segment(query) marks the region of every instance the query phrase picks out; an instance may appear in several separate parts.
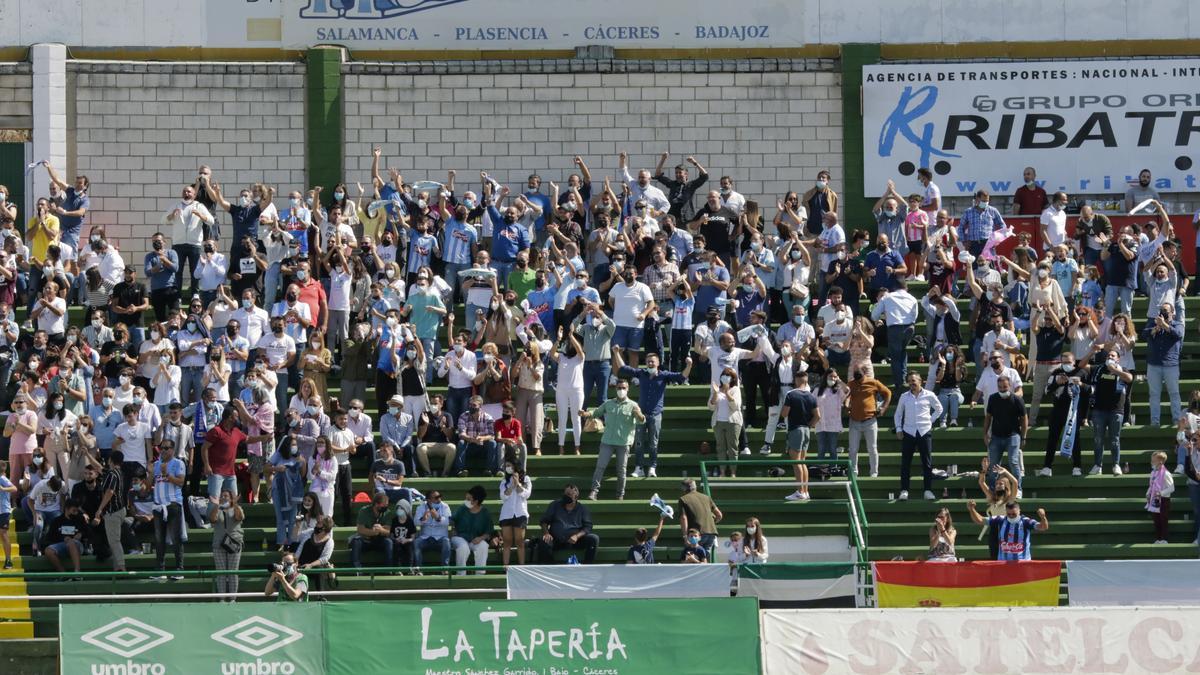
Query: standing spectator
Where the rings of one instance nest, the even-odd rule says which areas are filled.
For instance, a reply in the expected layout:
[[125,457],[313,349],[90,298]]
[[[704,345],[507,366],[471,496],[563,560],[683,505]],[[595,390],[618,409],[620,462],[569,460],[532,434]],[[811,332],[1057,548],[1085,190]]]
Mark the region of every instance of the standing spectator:
[[[780,416],[787,420],[788,432],[787,442],[789,458],[794,461],[807,459],[807,452],[810,442],[812,430],[820,421],[820,413],[817,399],[811,392],[808,382],[808,375],[802,370],[797,370],[794,381],[795,387],[785,396]],[[793,470],[797,483],[797,489],[785,498],[789,501],[809,500],[808,488],[809,474],[807,465],[801,461],[793,464]]]
[[1023,383],[1018,372],[1013,368],[1004,366],[1002,352],[995,349],[988,358],[988,367],[981,372],[972,397],[972,404],[979,403],[985,404],[989,397],[998,390],[998,382],[1001,377],[1007,378],[1015,395],[1023,397]]
[[894,416],[895,427],[902,444],[900,477],[901,489],[899,496],[900,501],[907,501],[912,459],[914,454],[919,452],[923,470],[924,499],[931,500],[936,498],[932,490],[932,424],[942,413],[942,407],[933,393],[923,388],[921,376],[915,372],[910,372],[907,377],[908,390],[901,395]]
[[873,309],[871,315],[872,321],[879,321],[882,316],[887,329],[887,347],[895,388],[901,388],[907,369],[907,348],[913,337],[915,324],[918,318],[918,301],[908,292],[906,282],[900,281],[898,290],[886,293]]
[[729,477],[736,477],[736,462],[738,455],[738,440],[743,428],[743,422],[741,390],[737,373],[733,368],[727,367],[719,374],[719,383],[713,384],[707,406],[712,412],[711,425],[715,435],[717,459],[720,464],[722,474]]
[[[585,403],[585,376],[587,363],[584,359],[585,353],[574,332],[568,332],[560,347],[558,343],[552,346],[549,355],[551,361],[557,363],[557,385],[555,390],[558,419],[558,445],[559,455],[564,455],[568,422],[574,436],[576,456],[581,454],[582,424],[581,414]],[[606,398],[607,378],[599,386],[601,405]],[[610,366],[605,359],[605,370]]]
[[[92,518],[92,527],[99,527],[103,522],[103,528],[112,560],[113,570],[117,572],[125,572],[124,549],[121,537],[126,511],[126,482],[123,476],[124,457],[121,451],[115,449],[109,456],[105,471],[101,479],[102,498]],[[6,547],[5,551],[7,559],[8,551]]]
[[1005,516],[993,516],[986,520],[975,510],[975,500],[970,500],[967,504],[969,514],[975,524],[981,525],[987,523],[990,530],[996,532],[999,543],[997,560],[1005,561],[1031,560],[1031,539],[1033,532],[1048,532],[1049,526],[1044,509],[1038,507],[1037,512],[1039,520],[1021,516],[1020,506],[1017,501],[1009,501],[1005,507]]
[[1174,491],[1174,480],[1172,475],[1166,467],[1167,454],[1161,451],[1157,451],[1151,454],[1151,469],[1148,488],[1146,494],[1146,510],[1151,513],[1156,537],[1154,544],[1167,544],[1169,533],[1170,496]]
[[579,490],[576,485],[569,483],[564,488],[562,497],[552,502],[540,521],[542,536],[537,540],[538,561],[542,564],[552,563],[555,551],[565,548],[576,550],[584,549],[584,564],[593,564],[600,541],[599,536],[592,532],[592,522],[589,509],[578,501]]
[[935,213],[942,210],[942,196],[940,189],[932,179],[933,173],[929,168],[923,167],[917,170],[917,176],[924,189],[920,208],[925,211],[931,213]]
[[[494,537],[494,526],[491,515],[483,504],[486,498],[486,489],[480,485],[475,485],[468,490],[463,504],[456,509],[451,517],[455,533],[451,540],[451,546],[455,554],[455,564],[458,568],[466,568],[469,557],[473,556],[475,567],[482,568],[487,566],[489,547]],[[457,575],[466,575],[465,569],[459,569]],[[478,569],[475,574],[484,574],[486,570]]]
[[413,543],[413,556],[418,575],[423,564],[423,553],[425,549],[436,547],[440,550],[440,563],[442,567],[449,567],[450,563],[451,545],[449,535],[449,530],[451,513],[447,505],[443,503],[441,491],[433,490],[430,494],[428,500],[417,507],[415,514],[416,523],[420,528],[420,533]]
[[1149,169],[1143,169],[1139,172],[1137,185],[1131,187],[1126,191],[1124,201],[1124,211],[1130,211],[1141,202],[1147,199],[1160,200],[1159,192],[1153,187],[1151,187],[1152,175]]
[[681,485],[681,495],[677,503],[681,535],[686,539],[689,530],[694,529],[700,533],[700,545],[711,553],[715,546],[718,535],[717,525],[723,518],[723,513],[708,495],[697,491],[695,480],[685,479]]
[[394,544],[390,524],[395,514],[389,507],[389,497],[384,493],[375,493],[371,505],[360,508],[356,520],[356,534],[350,539],[351,551],[351,565],[356,569],[362,569],[362,550],[378,550],[384,554],[384,566],[391,567],[394,563]]
[[880,289],[891,291],[898,290],[901,284],[900,278],[908,275],[909,271],[905,265],[903,258],[900,252],[892,248],[890,244],[892,240],[885,234],[881,234],[877,237],[876,248],[867,254],[864,265],[866,275],[869,280],[867,287],[868,297],[875,297]]
[[1036,170],[1032,167],[1026,167],[1023,171],[1023,184],[1015,191],[1013,201],[1013,212],[1017,215],[1039,215],[1047,207],[1049,200],[1046,191],[1036,180]]
[[288,406],[288,370],[294,365],[297,355],[297,343],[290,335],[285,334],[285,323],[283,317],[273,317],[270,321],[271,333],[263,336],[257,344],[258,359],[265,362],[266,369],[272,370],[278,382],[275,388],[276,402],[276,409],[282,413]]
[[236,494],[237,490],[234,462],[239,445],[247,439],[245,433],[235,426],[237,413],[233,407],[227,407],[222,411],[219,424],[208,430],[201,448],[205,476],[208,477],[208,491],[210,498],[219,496],[222,490],[228,490]]
[[1104,354],[1104,361],[1090,368],[1090,382],[1093,389],[1091,403],[1092,425],[1095,436],[1095,450],[1094,465],[1088,475],[1098,475],[1103,473],[1103,460],[1106,449],[1110,454],[1113,475],[1120,476],[1123,472],[1120,463],[1120,436],[1128,390],[1134,379],[1133,373],[1119,365],[1119,353],[1114,349],[1109,349]]
[[517,564],[525,565],[525,534],[529,518],[528,501],[532,491],[532,484],[522,467],[506,457],[504,469],[505,475],[500,484],[502,504],[499,519],[501,530],[500,542],[503,566],[507,567],[510,561],[511,549],[515,546],[517,553]]
[[[209,522],[213,527],[212,546],[214,566],[219,571],[237,571],[240,566],[240,558],[244,543],[244,534],[242,526],[245,515],[238,501],[237,491],[223,489],[217,498],[209,497],[213,508],[210,508]],[[217,593],[226,594],[223,600],[234,601],[232,596],[238,592],[238,575],[217,575],[215,579]]]
[[[516,390],[513,405],[515,415],[520,428],[528,437],[528,444],[524,443],[521,438],[516,438],[516,443],[536,455],[541,455],[540,450],[544,420],[543,404],[544,392],[544,366],[540,350],[536,341],[531,341],[521,355],[515,362],[512,369]],[[519,465],[525,466],[523,455]]]
[[[177,255],[179,262],[176,278],[176,288],[182,295],[183,278],[189,279],[189,295],[193,295],[196,287],[194,279],[200,278],[197,271],[200,260],[201,246],[205,239],[205,226],[211,226],[216,222],[208,208],[196,200],[196,189],[189,185],[182,189],[180,202],[163,216],[162,223],[172,228],[171,237],[174,251]],[[189,267],[187,275],[182,273],[185,267]]]
[[77,175],[73,185],[67,185],[60,177],[58,172],[47,162],[45,165],[50,178],[52,189],[60,190],[63,194],[60,202],[49,209],[59,217],[61,228],[61,241],[78,251],[82,225],[90,205],[88,190],[90,183],[86,175]]
[[[897,192],[893,181],[889,180],[884,193],[875,203],[872,208],[872,212],[875,218],[879,235],[886,238],[896,252],[901,258],[902,264],[895,267],[901,267],[910,250],[908,245],[904,228],[909,212],[906,200]],[[915,269],[911,271],[915,274],[920,271]]]
[[[568,336],[568,345],[561,351],[570,352],[572,347],[578,352],[581,362],[580,407],[587,405],[593,390],[596,394],[596,405],[602,404],[608,397],[607,391],[612,375],[611,365],[613,340],[616,332],[616,323],[599,308],[593,306],[581,313],[574,321],[572,334]],[[581,342],[575,339],[574,332],[578,332]],[[560,447],[564,444],[560,435]],[[564,407],[559,405],[560,414]],[[561,373],[562,364],[558,365]]]
[[219,288],[225,280],[228,269],[228,261],[224,254],[217,252],[215,246],[215,241],[208,239],[203,242],[201,255],[194,274],[199,288],[199,294],[202,302],[205,307],[209,306],[216,298]]
[[474,381],[478,366],[475,352],[466,349],[467,338],[465,332],[455,337],[452,353],[447,354],[438,373],[440,377],[448,377],[445,412],[456,422],[467,407],[469,398],[473,395]]
[[1008,378],[1001,376],[997,382],[998,390],[987,399],[983,429],[984,441],[988,447],[990,464],[999,466],[1006,450],[1009,456],[1009,465],[1017,481],[1017,499],[1021,498],[1023,483],[1023,453],[1028,433],[1029,420],[1024,402],[1020,396],[1014,396]]
[[858,453],[860,441],[865,442],[869,457],[869,470],[871,478],[878,477],[879,459],[877,446],[878,430],[878,419],[883,417],[892,400],[892,391],[882,383],[860,370],[852,372],[852,378],[848,384],[849,396],[849,435],[848,450],[855,474],[858,474]]
[[1100,239],[1105,248],[1101,252],[1101,262],[1104,268],[1105,290],[1105,316],[1115,316],[1118,309],[1117,304],[1120,303],[1119,313],[1131,315],[1133,291],[1137,284],[1136,272],[1137,267],[1138,244],[1131,229],[1127,226],[1109,242],[1107,237]]
[[645,369],[625,366],[619,354],[613,356],[619,377],[637,381],[639,385],[638,406],[647,420],[638,426],[634,477],[657,477],[656,468],[664,404],[667,387],[672,384],[686,384],[691,371],[692,361],[690,357],[686,358],[685,367],[682,373],[660,370],[661,361],[658,354],[650,352],[647,356]]
[[173,442],[165,441],[160,447],[159,459],[154,463],[153,470],[155,511],[154,516],[155,547],[156,553],[156,569],[161,573],[164,569],[167,537],[171,537],[175,567],[175,573],[171,580],[182,580],[183,576],[179,574],[183,569],[183,543],[186,527],[183,511],[183,494],[182,487],[186,479],[186,464],[174,456],[175,448]]
[[1180,356],[1184,332],[1183,323],[1175,315],[1175,306],[1173,302],[1162,302],[1159,307],[1159,312],[1146,327],[1142,333],[1148,347],[1147,366],[1147,382],[1149,390],[1150,426],[1159,426],[1161,418],[1161,399],[1162,391],[1165,386],[1171,405],[1171,413],[1174,426],[1178,426],[1183,415],[1179,386],[1180,368]]
[[807,232],[811,235],[820,234],[825,214],[832,213],[836,214],[838,210],[838,195],[830,187],[831,173],[825,169],[818,172],[816,181],[813,187],[806,191],[799,203],[807,211]]
[[849,395],[849,389],[840,379],[836,371],[829,370],[815,392],[817,400],[819,412],[816,430],[818,445],[818,459],[838,460],[838,438],[844,429],[842,423],[842,410]]
[[1073,463],[1072,476],[1082,476],[1080,445],[1083,425],[1089,416],[1088,407],[1092,392],[1091,385],[1084,381],[1085,371],[1077,366],[1077,360],[1074,354],[1068,352],[1063,357],[1061,365],[1050,374],[1046,392],[1053,406],[1050,418],[1044,465],[1037,475],[1050,478],[1055,455],[1065,454],[1071,457]]
[[[670,154],[664,151],[661,155],[653,178],[667,189],[667,199],[670,205],[669,210],[670,215],[683,222],[691,221],[694,209],[693,200],[694,193],[709,179],[707,171],[692,155],[686,158],[687,164],[695,167],[699,173],[696,178],[690,180],[687,166],[681,163],[674,168],[674,179],[667,178],[663,172],[663,167]],[[728,194],[732,192],[731,188],[722,190],[723,194]]]
[[1054,193],[1049,206],[1040,215],[1040,230],[1042,249],[1046,251],[1065,243],[1066,239],[1066,208],[1068,201],[1068,196],[1065,192],[1059,191]]
[[974,193],[974,205],[966,210],[960,218],[959,226],[967,251],[973,256],[979,256],[994,231],[1004,229],[1008,227],[999,211],[990,205],[990,196],[987,190],[980,189]]
[[612,347],[622,354],[628,355],[628,362],[633,367],[637,367],[642,349],[643,337],[643,325],[646,319],[656,313],[657,307],[649,287],[637,280],[636,270],[630,264],[621,271],[622,282],[611,287],[608,303],[613,310],[615,329],[611,339]]
[[1188,493],[1193,508],[1192,529],[1194,537],[1192,545],[1196,546],[1200,541],[1200,434],[1193,434],[1189,440],[1185,458],[1185,474],[1187,478]]
[[1081,258],[1083,265],[1094,266],[1099,263],[1102,251],[1114,232],[1111,222],[1105,214],[1096,214],[1091,205],[1083,205],[1080,211],[1080,215],[1075,228],[1075,236],[1077,240],[1077,246],[1081,252]]
[[375,360],[374,351],[376,344],[370,333],[370,326],[366,323],[357,323],[351,328],[349,336],[343,346],[341,363],[342,369],[339,403],[344,407],[351,407],[353,401],[365,399],[369,374],[369,366]]
[[1058,366],[1061,360],[1066,341],[1066,331],[1061,319],[1052,307],[1048,307],[1040,313],[1040,318],[1032,327],[1036,344],[1037,360],[1033,366],[1032,401],[1031,407],[1032,423],[1036,427],[1040,418],[1041,398],[1046,389],[1050,372]]
[[966,379],[966,362],[957,344],[946,344],[936,348],[934,358],[931,362],[929,380],[934,383],[934,390],[943,408],[943,413],[937,422],[940,428],[948,426],[959,427],[958,417],[959,407],[963,400],[961,385]]
[[589,499],[593,501],[597,500],[602,478],[609,462],[615,455],[617,476],[617,500],[624,500],[628,453],[633,443],[637,423],[646,423],[646,418],[637,404],[628,399],[629,384],[625,381],[619,381],[615,388],[616,398],[606,401],[590,412],[585,410],[580,412],[581,418],[603,417],[604,431],[601,441]]

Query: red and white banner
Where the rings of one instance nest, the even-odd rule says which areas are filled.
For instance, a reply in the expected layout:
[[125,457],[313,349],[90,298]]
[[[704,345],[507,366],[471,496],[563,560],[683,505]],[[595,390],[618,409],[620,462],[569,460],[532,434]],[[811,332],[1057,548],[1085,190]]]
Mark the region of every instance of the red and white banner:
[[1048,673],[1135,673],[1200,672],[1200,608],[1124,608],[1114,609],[1047,608],[895,610],[768,610],[761,612],[764,666],[766,675],[927,673],[950,674],[985,673],[990,675]]

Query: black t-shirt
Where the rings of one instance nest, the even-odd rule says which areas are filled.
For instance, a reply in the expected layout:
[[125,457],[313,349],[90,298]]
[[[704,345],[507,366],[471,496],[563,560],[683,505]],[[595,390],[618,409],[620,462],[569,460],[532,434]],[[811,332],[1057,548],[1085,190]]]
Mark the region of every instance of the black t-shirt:
[[1063,352],[1065,338],[1065,334],[1051,325],[1040,327],[1036,335],[1037,352],[1039,361],[1050,361],[1058,358]]
[[1011,307],[1006,303],[994,303],[985,295],[977,299],[979,306],[979,312],[975,324],[975,334],[976,338],[981,339],[991,330],[990,320],[993,313],[998,313],[1006,325],[1011,319]]
[[670,204],[669,213],[675,217],[678,222],[688,222],[693,219],[692,214],[694,210],[692,203],[695,192],[707,181],[708,175],[704,172],[695,178],[685,182],[669,178],[664,174],[660,173],[653,178],[668,189],[667,198]]
[[834,259],[825,271],[826,274],[839,274],[832,283],[843,290],[843,297],[847,303],[855,303],[859,296],[858,281],[849,276],[853,274],[861,277],[863,270],[863,265],[858,259],[852,259],[844,261]]
[[[116,306],[124,307],[137,306],[145,302],[146,294],[144,286],[138,282],[129,283],[122,281],[112,289],[112,297]],[[119,320],[130,326],[141,326],[142,311],[131,314],[117,314]]]
[[799,427],[812,425],[813,413],[817,407],[817,401],[811,391],[802,391],[798,389],[793,389],[787,393],[783,404],[789,408],[787,422],[789,431]]
[[81,481],[74,486],[71,491],[71,498],[80,504],[82,511],[90,516],[95,514],[103,497],[103,493],[100,482],[98,480],[93,488],[89,488],[85,482]]
[[1019,432],[1021,428],[1021,421],[1026,413],[1026,408],[1022,398],[1010,392],[1010,396],[1006,398],[997,393],[992,394],[988,399],[986,411],[991,417],[991,436],[996,437],[1010,436]]
[[405,476],[405,471],[404,464],[397,459],[393,458],[389,463],[381,459],[374,461],[370,469],[370,473],[374,474],[378,479],[389,480],[394,480]]
[[390,527],[392,539],[397,541],[401,538],[407,539],[411,539],[416,535],[416,530],[411,517],[406,517],[405,521],[401,523],[398,516],[393,517]]
[[450,420],[449,415],[444,412],[440,412],[435,415],[431,415],[428,411],[422,413],[420,423],[428,425],[424,435],[420,438],[420,442],[437,443],[445,443],[450,441],[442,430],[443,425],[453,428],[454,422]]
[[1109,370],[1106,364],[1100,364],[1092,369],[1091,383],[1093,388],[1092,399],[1092,409],[1109,412],[1123,411],[1127,387],[1125,383],[1114,373]]
[[87,524],[80,514],[72,517],[62,513],[51,522],[45,534],[45,540],[47,544],[53,544],[60,543],[67,539],[74,538],[78,533],[82,539],[87,531]]
[[708,215],[708,221],[699,228],[705,238],[706,248],[720,255],[727,255],[732,253],[732,233],[738,222],[738,215],[729,208],[722,206],[717,209],[713,209],[707,204],[697,212],[697,217]]
[[232,204],[229,210],[233,227],[233,241],[240,244],[242,236],[249,234],[256,240],[259,235],[259,219],[261,215],[261,210],[258,204],[252,204],[247,207]]
[[129,350],[130,346],[128,342],[117,343],[113,340],[104,344],[101,349],[101,356],[111,356],[113,358],[106,362],[103,368],[103,372],[106,378],[114,380],[119,376],[121,370],[129,366],[122,358],[129,355]]
[[1118,243],[1114,242],[1108,246],[1109,256],[1104,262],[1104,274],[1107,285],[1122,287],[1127,284],[1137,259],[1136,255],[1132,260],[1127,260],[1121,251]]

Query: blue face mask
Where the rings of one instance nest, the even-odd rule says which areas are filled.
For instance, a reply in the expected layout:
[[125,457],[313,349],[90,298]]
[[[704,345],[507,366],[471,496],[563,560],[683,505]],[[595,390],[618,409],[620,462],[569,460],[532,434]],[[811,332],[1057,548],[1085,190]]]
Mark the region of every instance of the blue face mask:
[[693,545],[698,545],[699,543],[699,538],[693,536],[688,539],[689,543]]
[[792,317],[792,322],[796,325],[801,325],[804,323],[804,319],[803,315],[797,315]]

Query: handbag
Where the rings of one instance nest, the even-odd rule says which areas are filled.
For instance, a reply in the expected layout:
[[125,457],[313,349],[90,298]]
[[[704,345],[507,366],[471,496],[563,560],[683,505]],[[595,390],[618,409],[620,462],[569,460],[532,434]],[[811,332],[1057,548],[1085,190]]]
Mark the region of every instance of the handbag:
[[244,540],[243,536],[235,536],[228,531],[228,521],[229,517],[227,513],[223,513],[222,517],[227,530],[220,543],[220,547],[229,554],[236,554],[242,551],[244,544]]

